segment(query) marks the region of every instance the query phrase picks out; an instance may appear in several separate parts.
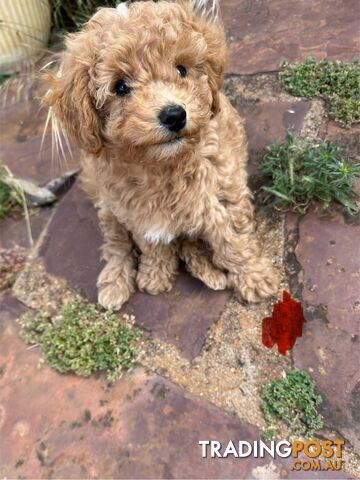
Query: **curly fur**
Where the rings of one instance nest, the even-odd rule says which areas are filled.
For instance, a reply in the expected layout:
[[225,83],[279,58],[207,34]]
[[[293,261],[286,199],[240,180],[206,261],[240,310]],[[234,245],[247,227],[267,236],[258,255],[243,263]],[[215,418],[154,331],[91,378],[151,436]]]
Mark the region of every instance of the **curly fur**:
[[[119,309],[132,293],[137,283],[139,290],[154,294],[170,290],[177,274],[178,258],[184,260],[188,270],[210,287],[216,289],[232,288],[248,301],[258,301],[276,293],[278,286],[277,276],[270,261],[262,256],[254,232],[253,209],[246,176],[247,145],[243,121],[221,91],[226,54],[224,30],[219,20],[201,15],[187,2],[134,2],[125,9],[104,8],[98,11],[81,32],[68,37],[62,59],[61,74],[47,74],[47,81],[50,87],[44,101],[51,107],[69,135],[82,149],[83,185],[96,204],[104,238],[103,257],[107,263],[98,279],[99,301],[106,308]],[[169,104],[181,104],[187,112],[187,124],[180,133],[172,133],[160,126],[158,112]],[[124,97],[117,96],[113,87],[119,79],[127,79],[132,92]],[[183,79],[175,68],[179,63],[187,68],[187,75]]]

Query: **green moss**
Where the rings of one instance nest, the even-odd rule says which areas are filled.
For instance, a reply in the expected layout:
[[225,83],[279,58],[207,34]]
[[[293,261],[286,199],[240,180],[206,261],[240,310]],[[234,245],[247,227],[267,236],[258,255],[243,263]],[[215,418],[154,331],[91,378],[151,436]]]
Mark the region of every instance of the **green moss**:
[[267,439],[272,438],[277,433],[276,424],[280,421],[284,422],[290,429],[294,435],[312,436],[315,432],[323,427],[323,420],[321,415],[317,412],[317,408],[322,402],[321,396],[315,393],[315,382],[310,378],[306,372],[298,370],[293,370],[279,380],[267,383],[263,386],[261,394],[262,402],[261,407],[268,427],[264,434]]
[[14,205],[14,201],[11,194],[11,190],[9,186],[1,181],[1,178],[0,180],[0,219],[4,218],[11,210],[13,205]]
[[0,169],[0,219],[4,218],[12,211],[13,207],[17,205],[21,206],[25,213],[27,213],[26,204],[26,200],[23,192],[20,187],[17,183],[10,171],[6,166],[1,166]]
[[309,59],[301,63],[290,64],[285,62],[281,65],[282,69],[279,74],[280,79],[285,87],[291,94],[309,98],[317,96],[324,98],[329,108],[329,116],[344,126],[349,126],[360,121],[360,92],[359,88],[360,68],[360,61],[357,60],[347,63],[324,60],[318,62],[312,59]]
[[263,435],[262,435],[265,441],[268,441],[273,439],[276,438],[277,434],[278,433],[276,428],[268,427],[263,433]]
[[47,362],[52,368],[61,373],[73,373],[83,376],[89,376],[92,372],[105,371],[108,379],[112,381],[118,377],[122,369],[128,369],[132,367],[137,354],[136,346],[140,337],[140,329],[128,325],[111,311],[104,312],[98,307],[78,297],[65,306],[59,318],[55,319],[49,319],[40,314],[25,314],[19,321],[21,328],[21,336],[28,344],[38,344]]
[[311,145],[306,139],[302,138],[295,139],[292,134],[287,132],[284,144],[274,143],[267,148],[260,167],[260,172],[270,177],[273,184],[262,188],[268,193],[264,202],[283,210],[291,210],[300,213],[304,213],[312,202],[320,202],[323,209],[327,209],[333,201],[337,201],[345,207],[349,214],[357,214],[358,208],[352,201],[360,198],[352,187],[353,179],[360,177],[360,166],[344,156],[344,148],[319,139],[315,145]]

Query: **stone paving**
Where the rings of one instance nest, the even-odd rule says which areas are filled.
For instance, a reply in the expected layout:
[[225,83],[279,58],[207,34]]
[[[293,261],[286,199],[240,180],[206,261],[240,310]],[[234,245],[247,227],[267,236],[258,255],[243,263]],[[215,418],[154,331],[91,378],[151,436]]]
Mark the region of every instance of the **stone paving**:
[[[146,334],[138,366],[111,386],[101,376],[84,379],[70,375],[59,375],[45,365],[38,369],[39,353],[36,348],[29,349],[19,338],[16,319],[29,308],[46,308],[41,292],[48,287],[53,301],[64,285],[69,292],[77,291],[93,302],[96,298],[95,281],[100,270],[99,251],[101,238],[93,208],[76,183],[56,205],[32,212],[31,221],[35,247],[30,250],[24,222],[20,219],[0,220],[0,248],[11,249],[17,246],[29,249],[29,260],[13,289],[0,294],[0,476],[6,478],[350,478],[360,475],[360,364],[359,333],[360,307],[359,218],[350,218],[339,209],[324,217],[313,208],[304,216],[257,213],[258,229],[263,245],[283,272],[283,284],[304,306],[307,323],[292,352],[285,357],[262,346],[261,339],[261,320],[271,311],[271,301],[255,306],[241,305],[227,292],[212,292],[182,271],[172,292],[154,297],[137,292],[123,310],[134,315]],[[230,46],[230,59],[224,89],[245,119],[250,151],[249,173],[251,185],[257,197],[260,181],[257,168],[265,146],[274,139],[282,140],[286,128],[313,138],[317,135],[345,143],[352,155],[358,155],[359,127],[346,130],[327,120],[322,102],[292,97],[281,88],[276,76],[279,61],[285,58],[293,62],[308,57],[349,60],[358,52],[356,40],[357,25],[355,0],[284,2],[280,0],[222,0],[222,10]],[[324,401],[321,411],[326,422],[320,438],[345,438],[346,444],[345,472],[295,472],[290,470],[290,462],[279,459],[202,459],[198,440],[205,439],[253,441],[259,439],[265,426],[260,409],[259,389],[265,381],[278,378],[292,368],[305,369],[315,380]],[[0,162],[5,164],[17,175],[44,184],[60,172],[51,166],[51,132],[47,131],[41,157],[39,153],[46,112],[39,110],[39,89],[35,84],[25,102],[9,91],[9,100],[0,115],[1,135]],[[70,170],[75,164],[68,155]]]

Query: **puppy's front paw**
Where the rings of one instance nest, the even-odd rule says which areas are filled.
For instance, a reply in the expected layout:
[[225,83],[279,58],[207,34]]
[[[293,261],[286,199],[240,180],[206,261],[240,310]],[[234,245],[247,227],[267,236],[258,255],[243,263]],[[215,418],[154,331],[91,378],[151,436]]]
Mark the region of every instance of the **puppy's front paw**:
[[228,273],[228,279],[229,287],[234,288],[235,292],[239,293],[242,298],[248,302],[255,303],[260,302],[265,299],[275,295],[279,289],[280,279],[278,273],[270,262],[262,258],[258,263],[254,265],[253,269],[249,270],[245,273],[241,274]]
[[116,311],[120,310],[124,303],[129,299],[132,292],[127,286],[127,285],[121,282],[115,282],[99,288],[98,293],[98,303],[104,308],[109,310]]
[[145,292],[152,295],[156,295],[161,293],[170,291],[172,289],[175,275],[169,273],[164,270],[151,270],[145,269],[143,270],[139,269],[136,279],[137,285],[141,292]]
[[104,268],[100,274],[97,281],[98,293],[98,303],[106,309],[115,311],[119,310],[122,306],[130,297],[134,290],[134,281],[135,271],[130,268],[127,269],[122,266],[115,265],[114,262],[109,262]]

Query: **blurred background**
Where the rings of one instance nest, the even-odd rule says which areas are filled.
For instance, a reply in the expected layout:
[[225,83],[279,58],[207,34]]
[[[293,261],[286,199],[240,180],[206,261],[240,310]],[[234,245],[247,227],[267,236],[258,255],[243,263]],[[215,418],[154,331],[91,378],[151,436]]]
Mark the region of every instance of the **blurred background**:
[[2,82],[11,74],[33,66],[35,62],[45,54],[59,42],[65,33],[76,30],[101,6],[114,6],[119,1],[103,0],[105,1],[91,0],[1,0],[0,5],[0,73]]

